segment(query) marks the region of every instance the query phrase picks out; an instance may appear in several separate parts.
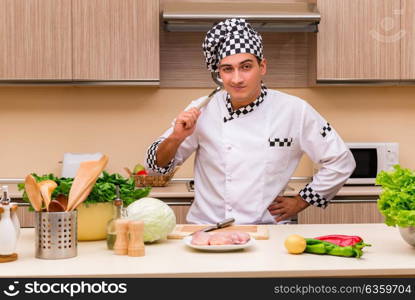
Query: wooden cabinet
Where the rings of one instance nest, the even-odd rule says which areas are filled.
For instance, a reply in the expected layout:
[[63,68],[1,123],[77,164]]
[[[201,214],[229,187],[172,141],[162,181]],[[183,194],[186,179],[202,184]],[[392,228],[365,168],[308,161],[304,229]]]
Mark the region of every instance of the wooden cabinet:
[[159,81],[159,14],[158,1],[154,0],[73,0],[73,80],[128,80]]
[[346,202],[333,202],[325,209],[318,208],[314,206],[310,206],[298,214],[298,224],[337,224],[360,223],[384,223],[384,218],[378,210],[376,201],[366,202],[352,202],[354,201]]
[[[299,224],[336,224],[359,223],[384,223],[384,218],[376,208],[376,203],[332,203],[324,210],[320,208],[310,207],[303,211],[297,216]],[[34,227],[34,212],[29,212],[27,207],[19,207],[18,216],[22,227]],[[187,224],[186,218],[190,205],[170,205],[176,216],[176,224]]]
[[123,81],[146,82],[152,85],[158,84],[159,78],[159,0],[34,0],[0,0],[0,69],[0,80],[59,81]]
[[401,46],[401,80],[415,80],[415,0],[401,0],[402,5],[401,10],[402,18],[401,22],[402,26],[401,33],[402,37]]
[[68,80],[72,78],[72,49],[71,38],[72,34],[71,23],[71,0],[0,0],[0,80]]
[[[317,0],[318,8],[321,14],[321,21],[317,41],[317,81],[334,80],[362,80],[401,80],[401,75],[401,1],[393,0]],[[408,9],[404,18],[409,28],[413,32],[414,19],[413,12]],[[409,1],[413,6],[413,0]],[[408,50],[410,42],[408,39]],[[407,51],[402,50],[407,55]],[[413,50],[411,60],[413,59]]]

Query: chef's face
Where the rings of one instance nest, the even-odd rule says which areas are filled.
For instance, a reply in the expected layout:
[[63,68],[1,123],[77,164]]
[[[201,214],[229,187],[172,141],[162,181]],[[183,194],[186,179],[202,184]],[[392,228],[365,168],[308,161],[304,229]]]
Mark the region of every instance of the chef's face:
[[241,53],[228,56],[221,60],[219,66],[219,74],[221,79],[222,79],[225,90],[230,94],[232,103],[235,109],[248,104],[256,99],[260,94],[262,77],[266,74],[266,62],[264,58],[260,63],[253,54],[245,53]]

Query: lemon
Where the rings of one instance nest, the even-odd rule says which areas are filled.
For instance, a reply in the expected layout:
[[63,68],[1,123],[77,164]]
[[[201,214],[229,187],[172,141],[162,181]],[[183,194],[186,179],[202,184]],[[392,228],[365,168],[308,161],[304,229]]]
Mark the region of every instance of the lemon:
[[285,241],[284,244],[289,253],[294,254],[298,254],[303,253],[306,248],[306,240],[302,236],[295,234],[288,236]]

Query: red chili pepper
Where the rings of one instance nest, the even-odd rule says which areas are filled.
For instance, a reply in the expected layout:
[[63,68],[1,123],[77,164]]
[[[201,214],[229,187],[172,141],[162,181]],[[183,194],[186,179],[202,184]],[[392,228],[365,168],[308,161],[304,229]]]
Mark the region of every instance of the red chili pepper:
[[322,236],[314,238],[316,239],[328,242],[335,244],[339,246],[350,246],[355,245],[361,242],[363,242],[362,238],[358,236],[340,235],[325,235],[327,236]]

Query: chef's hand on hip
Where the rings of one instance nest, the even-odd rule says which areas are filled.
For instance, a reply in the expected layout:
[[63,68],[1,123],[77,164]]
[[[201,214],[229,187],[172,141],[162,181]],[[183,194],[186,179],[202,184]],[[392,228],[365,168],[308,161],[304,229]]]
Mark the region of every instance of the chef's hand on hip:
[[294,197],[289,197],[277,196],[268,208],[271,215],[276,216],[275,219],[278,222],[282,221],[296,215],[296,214],[304,209],[310,205],[307,201],[306,201],[300,196],[298,195]]
[[183,140],[194,132],[196,125],[197,120],[201,113],[199,109],[195,108],[194,108],[189,109],[189,110],[181,112],[177,117],[175,121],[174,127],[173,134],[177,139]]

